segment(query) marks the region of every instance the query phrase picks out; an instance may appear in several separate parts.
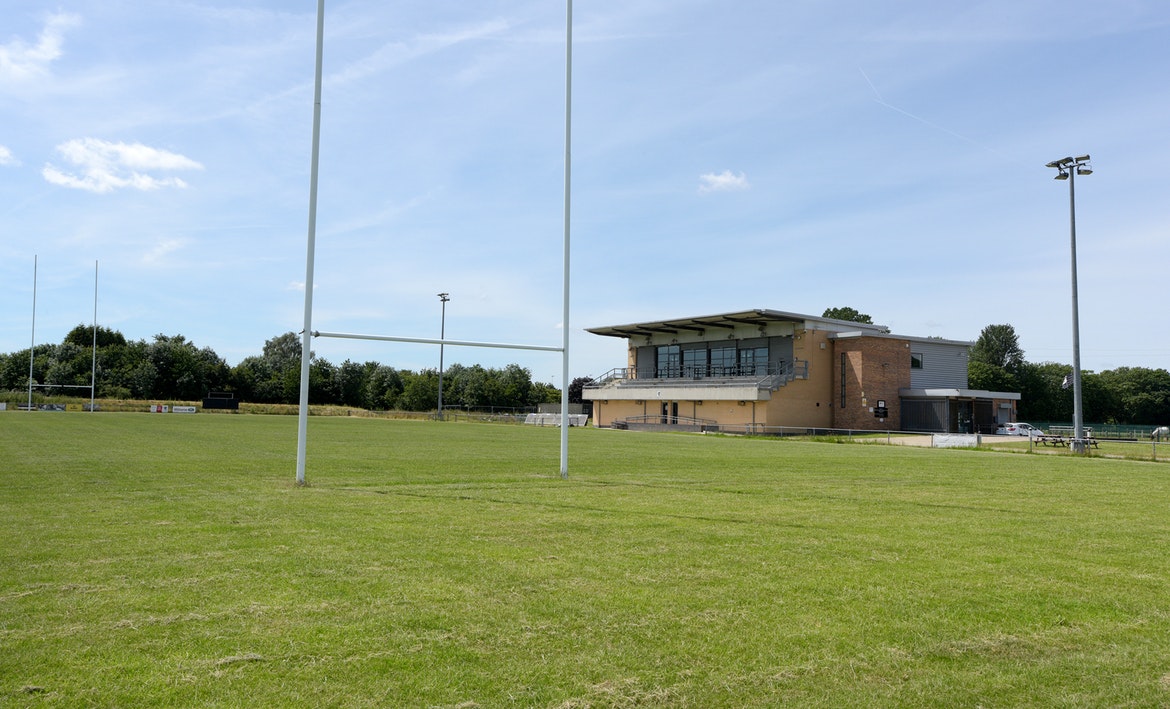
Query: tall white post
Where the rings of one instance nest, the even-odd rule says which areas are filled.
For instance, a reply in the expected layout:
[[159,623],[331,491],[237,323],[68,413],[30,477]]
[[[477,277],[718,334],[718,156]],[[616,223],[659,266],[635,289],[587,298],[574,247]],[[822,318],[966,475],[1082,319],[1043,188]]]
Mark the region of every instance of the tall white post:
[[32,322],[30,344],[30,359],[28,385],[28,410],[32,412],[32,401],[35,352],[35,325],[37,282],[37,268],[38,256],[34,254],[34,272],[32,306]]
[[440,346],[440,356],[438,376],[437,420],[441,421],[444,420],[443,409],[443,382],[444,360],[445,320],[445,304],[450,300],[449,293],[445,292],[437,294],[441,301],[441,323]]
[[95,259],[94,305],[93,326],[92,361],[91,366],[91,413],[95,411],[96,385],[96,368],[97,334],[98,282],[98,261]]
[[315,77],[308,226],[303,330],[302,339],[296,480],[298,485],[305,484],[305,467],[309,397],[309,382],[312,327],[312,309],[318,180],[322,82],[324,22],[324,0],[318,0],[317,14]]
[[570,304],[570,241],[571,209],[571,143],[572,85],[573,8],[571,0],[567,0],[566,58],[566,85],[564,193],[563,282],[562,343],[562,379],[560,449],[560,473],[562,478],[568,477],[569,380]]

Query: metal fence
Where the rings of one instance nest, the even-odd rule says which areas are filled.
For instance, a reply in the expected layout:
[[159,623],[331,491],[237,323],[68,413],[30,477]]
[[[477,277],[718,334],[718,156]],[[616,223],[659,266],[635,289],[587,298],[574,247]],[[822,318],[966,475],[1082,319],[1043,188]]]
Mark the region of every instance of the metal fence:
[[[1108,424],[1087,422],[1082,425],[1086,431],[1091,431],[1094,438],[1136,441],[1150,441],[1157,427],[1150,425],[1122,424]],[[1073,427],[1071,423],[1064,421],[1056,421],[1052,422],[1036,422],[1031,424],[1045,431],[1056,434],[1067,434],[1071,432]]]

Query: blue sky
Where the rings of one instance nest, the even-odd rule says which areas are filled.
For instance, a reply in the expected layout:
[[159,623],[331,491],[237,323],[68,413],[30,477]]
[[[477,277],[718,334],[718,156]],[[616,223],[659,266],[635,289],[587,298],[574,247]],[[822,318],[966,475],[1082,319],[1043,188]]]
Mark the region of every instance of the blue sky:
[[[1012,324],[1029,361],[1071,362],[1069,190],[1044,163],[1069,155],[1092,154],[1094,174],[1076,180],[1082,365],[1097,371],[1123,366],[1170,367],[1170,202],[1164,168],[1170,164],[1170,6],[1157,0],[897,1],[576,0],[574,27],[571,376],[596,375],[626,363],[623,341],[589,335],[583,328],[763,307],[818,315],[827,307],[852,306],[902,334],[974,341],[986,324]],[[34,256],[38,259],[36,341],[58,343],[73,326],[93,321],[95,261],[99,263],[98,321],[136,340],[179,333],[234,363],[261,350],[266,339],[302,326],[311,136],[316,2],[64,0],[55,4],[2,0],[0,11],[0,353],[30,344]],[[438,337],[441,291],[450,292],[445,331],[451,339],[559,346],[561,339],[565,4],[559,0],[327,1],[314,329],[407,337]],[[372,360],[411,370],[437,366],[435,346],[318,339],[313,349],[333,362]],[[452,347],[445,362],[526,365],[537,380],[560,384],[560,356],[548,353]]]

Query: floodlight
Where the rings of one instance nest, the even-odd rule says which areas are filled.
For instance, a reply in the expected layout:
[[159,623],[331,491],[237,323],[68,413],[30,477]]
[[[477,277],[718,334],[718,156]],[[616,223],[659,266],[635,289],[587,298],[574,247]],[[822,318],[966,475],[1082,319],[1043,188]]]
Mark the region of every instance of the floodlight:
[[1071,452],[1086,453],[1090,441],[1086,441],[1083,420],[1080,351],[1078,291],[1077,276],[1076,233],[1075,202],[1075,176],[1091,175],[1093,171],[1089,164],[1090,156],[1086,154],[1075,158],[1067,157],[1047,164],[1047,167],[1058,169],[1055,179],[1069,182],[1070,228],[1072,332],[1073,358],[1072,388],[1073,392],[1073,436],[1069,443]]

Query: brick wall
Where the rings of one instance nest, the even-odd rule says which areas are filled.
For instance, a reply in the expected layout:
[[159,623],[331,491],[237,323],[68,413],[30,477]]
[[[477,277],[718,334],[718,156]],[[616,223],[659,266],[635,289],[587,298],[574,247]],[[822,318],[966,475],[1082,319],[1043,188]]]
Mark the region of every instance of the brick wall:
[[[908,341],[885,337],[851,337],[834,339],[833,378],[833,427],[868,430],[898,429],[901,417],[899,390],[910,386],[910,351]],[[884,421],[876,417],[873,410],[883,399],[889,414]]]

